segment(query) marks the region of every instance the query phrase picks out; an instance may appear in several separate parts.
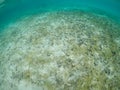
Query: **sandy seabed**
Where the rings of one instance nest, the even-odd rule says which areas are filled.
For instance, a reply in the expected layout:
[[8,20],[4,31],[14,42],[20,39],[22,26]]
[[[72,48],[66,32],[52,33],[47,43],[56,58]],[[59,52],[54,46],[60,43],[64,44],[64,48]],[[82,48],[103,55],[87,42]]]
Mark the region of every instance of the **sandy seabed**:
[[120,31],[120,25],[116,23],[106,16],[93,13],[89,13],[82,11],[58,11],[54,12],[49,12],[40,14],[30,15],[20,19],[15,22],[8,25],[5,29],[0,35],[0,90],[120,90]]

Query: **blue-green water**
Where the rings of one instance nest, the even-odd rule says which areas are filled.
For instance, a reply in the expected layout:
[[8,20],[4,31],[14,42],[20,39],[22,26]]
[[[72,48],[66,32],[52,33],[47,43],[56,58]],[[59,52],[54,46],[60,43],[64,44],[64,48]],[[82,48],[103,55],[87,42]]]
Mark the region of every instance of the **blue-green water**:
[[[40,10],[39,12],[43,11],[52,10],[67,8],[73,8],[86,9],[90,9],[94,10],[99,9],[105,11],[105,12],[110,14],[116,17],[118,21],[119,18],[120,20],[120,1],[118,0],[62,0],[64,1],[60,0],[41,0],[43,1],[39,0],[18,0],[20,1],[14,0],[5,0],[4,2],[0,4],[0,6],[3,6],[0,9],[0,24],[4,23],[2,22],[12,21],[12,19],[13,19],[28,13],[35,12],[38,10]],[[1,5],[4,4],[4,6]]]
[[0,0],[0,90],[120,90],[120,0],[18,0]]

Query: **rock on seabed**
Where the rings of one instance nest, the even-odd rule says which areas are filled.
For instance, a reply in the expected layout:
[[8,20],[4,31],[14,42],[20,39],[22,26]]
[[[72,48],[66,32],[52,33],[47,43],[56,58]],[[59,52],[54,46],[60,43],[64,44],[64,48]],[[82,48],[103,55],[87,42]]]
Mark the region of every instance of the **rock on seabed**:
[[93,13],[89,13],[82,11],[57,11],[53,12],[48,12],[40,14],[30,15],[20,19],[15,22],[8,25],[5,29],[0,35],[0,90],[120,90],[120,31],[120,25],[116,23],[106,16]]

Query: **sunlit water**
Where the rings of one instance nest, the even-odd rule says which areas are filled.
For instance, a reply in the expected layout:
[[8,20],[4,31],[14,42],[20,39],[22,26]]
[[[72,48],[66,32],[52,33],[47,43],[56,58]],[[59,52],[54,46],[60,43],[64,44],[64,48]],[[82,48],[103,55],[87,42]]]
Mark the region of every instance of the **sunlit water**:
[[105,0],[101,1],[93,0],[69,0],[64,1],[58,0],[46,0],[42,1],[38,0],[9,0],[0,0],[0,90],[120,90],[120,11],[120,0]]

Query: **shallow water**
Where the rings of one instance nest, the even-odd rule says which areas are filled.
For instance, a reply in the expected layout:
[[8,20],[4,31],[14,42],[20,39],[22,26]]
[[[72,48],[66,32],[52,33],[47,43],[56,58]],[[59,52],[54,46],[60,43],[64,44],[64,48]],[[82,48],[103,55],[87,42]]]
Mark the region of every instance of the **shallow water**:
[[47,0],[43,1],[37,0],[19,0],[19,2],[15,0],[0,0],[0,90],[120,90],[120,35],[120,0],[103,0],[99,1],[95,0],[69,0],[64,1],[58,0]]
[[112,15],[116,16],[117,20],[118,19],[120,18],[120,11],[119,13],[120,7],[120,1],[118,0],[100,0],[102,1],[95,0],[89,1],[91,0],[67,0],[63,1],[59,0],[47,0],[43,1],[37,0],[20,0],[19,2],[15,0],[1,0],[1,2],[0,7],[1,5],[0,12],[0,18],[1,22],[0,23],[2,23],[6,21],[9,21],[11,17],[11,19],[12,21],[14,17],[19,18],[16,16],[20,16],[25,14],[26,13],[34,12],[40,9],[40,11],[52,10],[64,8],[72,8],[93,9],[93,10],[100,9],[106,12],[111,14]]

